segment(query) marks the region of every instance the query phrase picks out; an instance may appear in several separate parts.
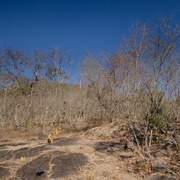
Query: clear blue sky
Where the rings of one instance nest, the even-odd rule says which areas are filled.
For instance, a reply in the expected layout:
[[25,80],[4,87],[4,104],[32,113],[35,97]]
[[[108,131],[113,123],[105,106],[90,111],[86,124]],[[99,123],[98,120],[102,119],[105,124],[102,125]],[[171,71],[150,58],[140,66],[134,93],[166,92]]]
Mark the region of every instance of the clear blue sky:
[[[121,41],[121,37],[128,34],[128,28],[137,20],[144,22],[149,18],[151,19],[158,17],[158,13],[162,13],[169,16],[174,10],[180,10],[180,0],[0,0],[0,49],[7,45],[15,49],[22,49],[28,52],[33,49],[47,50],[49,46],[65,48],[67,50],[72,50],[73,53],[81,55],[84,50],[96,51],[98,49],[108,50],[109,48],[116,47]],[[75,72],[77,62],[78,64],[78,59],[77,59],[71,69],[71,77]],[[180,16],[180,13],[176,14]]]

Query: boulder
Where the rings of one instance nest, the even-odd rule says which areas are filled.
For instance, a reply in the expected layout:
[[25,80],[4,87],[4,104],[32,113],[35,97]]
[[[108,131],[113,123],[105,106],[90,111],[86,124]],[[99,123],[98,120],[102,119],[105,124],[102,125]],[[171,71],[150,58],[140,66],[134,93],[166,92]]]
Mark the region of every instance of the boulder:
[[167,149],[172,148],[177,146],[177,142],[172,138],[168,138],[164,139],[161,143],[160,141],[159,146],[163,149]]
[[169,166],[168,165],[164,160],[160,159],[153,161],[152,164],[152,170],[161,172],[165,172],[169,170]]

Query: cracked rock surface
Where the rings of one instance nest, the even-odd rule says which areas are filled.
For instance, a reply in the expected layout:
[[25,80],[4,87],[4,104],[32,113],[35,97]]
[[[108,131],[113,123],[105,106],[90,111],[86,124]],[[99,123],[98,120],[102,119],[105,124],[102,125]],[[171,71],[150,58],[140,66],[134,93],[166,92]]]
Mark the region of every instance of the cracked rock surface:
[[[29,144],[25,143],[9,143],[9,141],[3,141],[0,147],[0,179],[17,180],[23,179],[26,180],[42,180],[52,178],[56,179],[68,176],[78,171],[80,167],[88,163],[88,158],[84,154],[80,153],[70,153],[64,152],[56,148],[60,146],[69,146],[74,145],[81,139],[76,137],[75,137],[65,139],[61,138],[57,138],[51,146],[44,142],[44,145],[38,145],[43,143],[41,142],[34,145],[31,141]],[[16,160],[21,162],[22,166],[13,172],[14,176],[13,178],[11,174],[9,166],[17,166],[17,163],[11,163],[10,160]],[[11,178],[7,178],[10,176],[11,175]],[[28,163],[23,163],[25,161]],[[10,147],[12,148],[7,148]]]

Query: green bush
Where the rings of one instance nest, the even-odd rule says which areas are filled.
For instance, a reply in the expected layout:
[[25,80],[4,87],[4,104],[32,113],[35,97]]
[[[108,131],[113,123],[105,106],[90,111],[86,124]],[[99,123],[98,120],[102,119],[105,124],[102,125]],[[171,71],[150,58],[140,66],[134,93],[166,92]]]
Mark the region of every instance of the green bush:
[[147,122],[148,126],[148,130],[154,129],[158,131],[160,133],[162,132],[167,134],[168,131],[171,131],[175,129],[175,126],[174,126],[177,119],[177,118],[170,114],[165,113],[163,112],[163,108],[152,108],[154,109],[150,109],[149,113],[146,113],[144,117],[144,120]]

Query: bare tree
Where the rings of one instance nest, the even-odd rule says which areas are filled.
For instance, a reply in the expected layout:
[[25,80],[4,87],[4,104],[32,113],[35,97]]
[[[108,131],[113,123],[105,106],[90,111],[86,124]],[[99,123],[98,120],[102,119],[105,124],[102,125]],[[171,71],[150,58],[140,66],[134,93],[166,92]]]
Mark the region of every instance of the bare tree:
[[[46,112],[45,113],[45,118],[47,119],[46,115],[49,111],[49,109],[53,104],[54,102],[58,101],[57,97],[58,93],[58,89],[63,81],[68,79],[68,70],[71,64],[71,57],[66,52],[55,49],[50,48],[50,51],[45,51],[33,50],[31,56],[29,56],[23,51],[18,50],[14,50],[9,47],[4,48],[6,49],[0,51],[0,60],[1,75],[0,73],[1,79],[1,86],[5,91],[4,102],[6,102],[7,88],[9,91],[11,86],[15,84],[17,89],[23,96],[23,98],[17,99],[14,105],[14,121],[16,126],[19,127],[20,124],[24,123],[27,131],[28,124],[32,124],[31,120],[37,112],[38,107],[35,106],[39,104],[35,102],[35,97],[38,92],[40,96],[45,93],[47,93],[47,89],[40,88],[40,84],[44,86],[44,82],[54,78],[56,86],[55,85],[56,92],[53,98],[51,96],[49,103],[45,105]],[[18,119],[19,107],[23,109],[21,110],[24,114],[24,118],[25,122],[23,121],[19,122],[20,115]],[[40,89],[44,91],[40,93]],[[21,106],[19,106],[19,102],[21,102]],[[6,84],[8,80],[9,84]],[[5,109],[5,103],[4,106]]]
[[179,92],[179,53],[179,46],[180,30],[178,24],[174,23],[172,17],[168,18],[163,17],[159,19],[157,26],[149,22],[142,24],[139,22],[135,23],[131,29],[129,37],[123,37],[124,42],[118,46],[116,53],[109,55],[104,53],[100,53],[96,55],[92,53],[87,54],[83,59],[80,66],[81,71],[80,73],[84,83],[88,85],[98,100],[100,104],[105,110],[108,115],[109,120],[111,121],[113,117],[119,116],[118,108],[124,106],[128,115],[133,119],[142,118],[146,113],[151,111],[153,108],[157,110],[159,108],[163,105],[162,101],[171,91],[171,94]]
[[97,99],[100,105],[105,111],[107,116],[106,118],[111,122],[113,118],[117,116],[117,111],[119,111],[118,107],[121,104],[119,96],[120,91],[122,87],[124,81],[129,71],[127,66],[125,66],[123,59],[120,55],[112,54],[108,55],[104,53],[100,52],[98,52],[100,53],[95,55],[89,52],[87,56],[86,55],[83,59],[80,66],[82,71],[81,72],[84,82],[85,83],[86,83]]
[[17,82],[21,90],[22,93],[26,98],[28,94],[29,93],[24,86],[24,84],[28,82],[28,78],[26,78],[25,73],[26,72],[29,70],[30,63],[31,63],[29,58],[25,52],[23,51],[18,50],[14,50],[9,47],[6,47],[5,50],[1,50],[1,65],[2,71],[6,77],[10,79],[12,83]]
[[[180,29],[179,25],[174,22],[171,15],[171,17],[169,18],[163,17],[159,19],[158,25],[154,27],[154,31],[152,35],[151,40],[149,44],[148,56],[149,60],[148,59],[149,64],[148,68],[150,69],[150,80],[147,87],[148,91],[148,93],[147,93],[151,103],[151,108],[157,109],[161,107],[162,107],[162,99],[166,97],[170,92],[170,89],[174,91],[177,91],[177,89],[172,89],[171,87],[173,82],[175,82],[178,77],[179,69],[180,71],[179,56],[179,51],[180,33]],[[178,88],[178,85],[174,87]]]
[[72,63],[72,56],[71,54],[67,52],[62,50],[58,50],[58,48],[50,48],[49,50],[49,54],[48,56],[51,63],[48,69],[47,70],[46,74],[49,79],[56,81],[60,83],[62,83],[69,78],[68,73],[68,71]]
[[[124,61],[128,67],[129,71],[128,77],[126,79],[126,83],[123,84],[123,92],[125,100],[124,98],[123,100],[124,104],[128,110],[128,114],[132,117],[130,118],[136,119],[137,117],[137,107],[146,86],[149,80],[148,70],[147,66],[148,58],[147,60],[147,55],[149,40],[151,33],[149,24],[147,23],[141,24],[139,21],[134,24],[133,25],[130,30],[130,36],[128,37],[123,37],[123,44],[120,44],[119,47],[122,55],[121,55],[124,59]],[[130,104],[129,102],[130,99]]]

